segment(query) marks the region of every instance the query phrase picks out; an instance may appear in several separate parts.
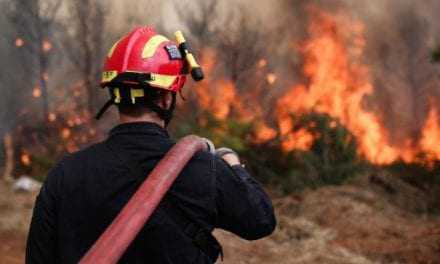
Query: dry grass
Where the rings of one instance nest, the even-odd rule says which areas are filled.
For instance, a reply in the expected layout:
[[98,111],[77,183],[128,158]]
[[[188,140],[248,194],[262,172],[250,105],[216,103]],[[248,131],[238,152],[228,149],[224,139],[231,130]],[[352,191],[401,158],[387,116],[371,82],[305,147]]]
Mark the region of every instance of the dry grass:
[[[379,177],[388,185],[384,186],[371,183],[367,177],[352,185],[333,187],[325,187],[315,191],[310,191],[284,198],[275,201],[279,223],[276,231],[271,237],[252,243],[242,241],[231,234],[224,232],[217,232],[219,238],[225,246],[226,263],[360,263],[440,263],[440,220],[413,213],[425,205],[426,196],[420,191],[396,179],[390,179],[383,175]],[[390,194],[389,186],[393,186],[393,190]]]
[[24,256],[26,235],[30,220],[34,201],[36,193],[14,193],[9,186],[2,182],[0,184],[0,264],[7,264],[24,263]]
[[[401,182],[381,176],[387,185],[373,183],[366,177],[355,184],[335,187],[325,187],[315,191],[310,191],[274,200],[278,221],[277,231],[268,238],[253,242],[244,241],[227,232],[216,230],[216,235],[224,246],[225,256],[224,263],[275,263],[279,264],[314,263],[354,264],[387,263],[440,263],[440,220],[416,214],[417,208],[423,207],[426,198],[422,192]],[[23,263],[25,239],[35,194],[14,193],[3,185],[0,189],[0,263]],[[390,193],[389,185],[394,189]]]

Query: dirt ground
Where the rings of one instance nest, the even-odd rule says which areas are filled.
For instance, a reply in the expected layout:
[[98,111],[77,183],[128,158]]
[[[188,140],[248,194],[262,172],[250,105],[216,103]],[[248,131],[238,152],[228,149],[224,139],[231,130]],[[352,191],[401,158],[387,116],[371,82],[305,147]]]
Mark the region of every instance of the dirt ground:
[[[380,184],[372,183],[367,179],[350,185],[323,188],[313,191],[307,191],[287,197],[274,199],[278,220],[278,227],[274,234],[268,238],[253,242],[244,241],[229,233],[221,231],[214,232],[223,245],[225,253],[224,263],[275,263],[279,264],[312,263],[333,263],[337,264],[352,263],[366,264],[375,263],[440,263],[440,219],[415,212],[424,206],[424,193],[398,181],[386,182],[391,180],[385,178]],[[35,193],[14,193],[4,186],[0,186],[0,263],[23,263],[27,228],[31,213]],[[392,184],[394,192],[390,192],[386,184]]]
[[14,192],[2,182],[0,185],[0,264],[7,264],[24,263],[24,258],[26,235],[30,220],[35,197],[36,193],[18,193]]

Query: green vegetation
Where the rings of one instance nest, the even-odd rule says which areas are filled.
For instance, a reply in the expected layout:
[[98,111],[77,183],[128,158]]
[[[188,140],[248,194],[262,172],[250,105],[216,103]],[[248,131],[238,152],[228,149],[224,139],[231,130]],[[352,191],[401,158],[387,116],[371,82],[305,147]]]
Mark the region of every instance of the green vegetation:
[[296,150],[287,154],[283,166],[286,170],[286,175],[282,177],[282,188],[284,192],[306,188],[316,188],[323,185],[338,185],[355,176],[363,170],[364,165],[357,153],[357,144],[354,136],[339,122],[326,114],[310,113],[297,118],[293,117],[296,121],[298,128],[303,128],[313,135],[314,140],[309,151]]
[[258,143],[254,140],[252,124],[239,122],[233,119],[229,119],[225,121],[219,121],[208,114],[205,121],[188,123],[176,129],[176,136],[180,136],[192,133],[212,139],[216,146],[225,146],[230,147],[238,151],[250,171],[262,182],[277,187],[283,194],[308,188],[315,188],[325,185],[341,184],[360,173],[366,166],[357,154],[357,145],[354,136],[337,120],[326,114],[311,113],[292,117],[296,125],[295,130],[304,129],[313,136],[314,140],[309,150],[295,150],[288,152],[283,151],[281,147],[281,137],[262,143]]
[[217,146],[227,146],[241,153],[247,153],[249,146],[249,137],[248,137],[252,130],[251,124],[240,122],[234,119],[230,119],[219,121],[213,115],[208,112],[202,113],[203,121],[197,120],[185,120],[185,122],[180,122],[179,126],[174,129],[173,134],[178,138],[190,134],[195,134],[210,139]]

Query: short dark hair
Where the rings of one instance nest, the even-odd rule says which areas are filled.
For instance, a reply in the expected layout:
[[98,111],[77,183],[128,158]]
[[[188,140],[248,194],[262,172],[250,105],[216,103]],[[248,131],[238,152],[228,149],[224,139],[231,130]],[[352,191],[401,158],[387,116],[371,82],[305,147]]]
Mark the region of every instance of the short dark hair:
[[145,89],[144,91],[145,93],[145,97],[140,98],[136,98],[136,102],[137,103],[133,104],[130,102],[123,103],[117,104],[118,109],[121,114],[127,115],[133,117],[139,117],[146,113],[150,113],[154,112],[148,105],[145,101],[150,100],[154,103],[159,103],[161,99],[165,96],[168,91],[164,91],[157,89],[153,89],[149,88],[151,89]]
[[117,105],[118,109],[121,114],[133,117],[139,117],[147,113],[151,113],[153,112],[149,107],[145,105],[141,105],[137,103],[138,104],[131,105],[123,104],[125,105],[119,104]]

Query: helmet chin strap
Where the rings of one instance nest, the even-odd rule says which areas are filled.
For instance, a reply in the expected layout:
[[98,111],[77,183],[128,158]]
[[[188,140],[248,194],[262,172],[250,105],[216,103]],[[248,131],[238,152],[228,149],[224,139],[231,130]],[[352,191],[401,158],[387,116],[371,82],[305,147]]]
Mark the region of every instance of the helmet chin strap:
[[95,116],[95,119],[98,120],[102,117],[102,116],[108,109],[108,108],[114,104],[114,98],[109,99],[106,103],[105,103],[103,107],[101,107],[101,108]]

